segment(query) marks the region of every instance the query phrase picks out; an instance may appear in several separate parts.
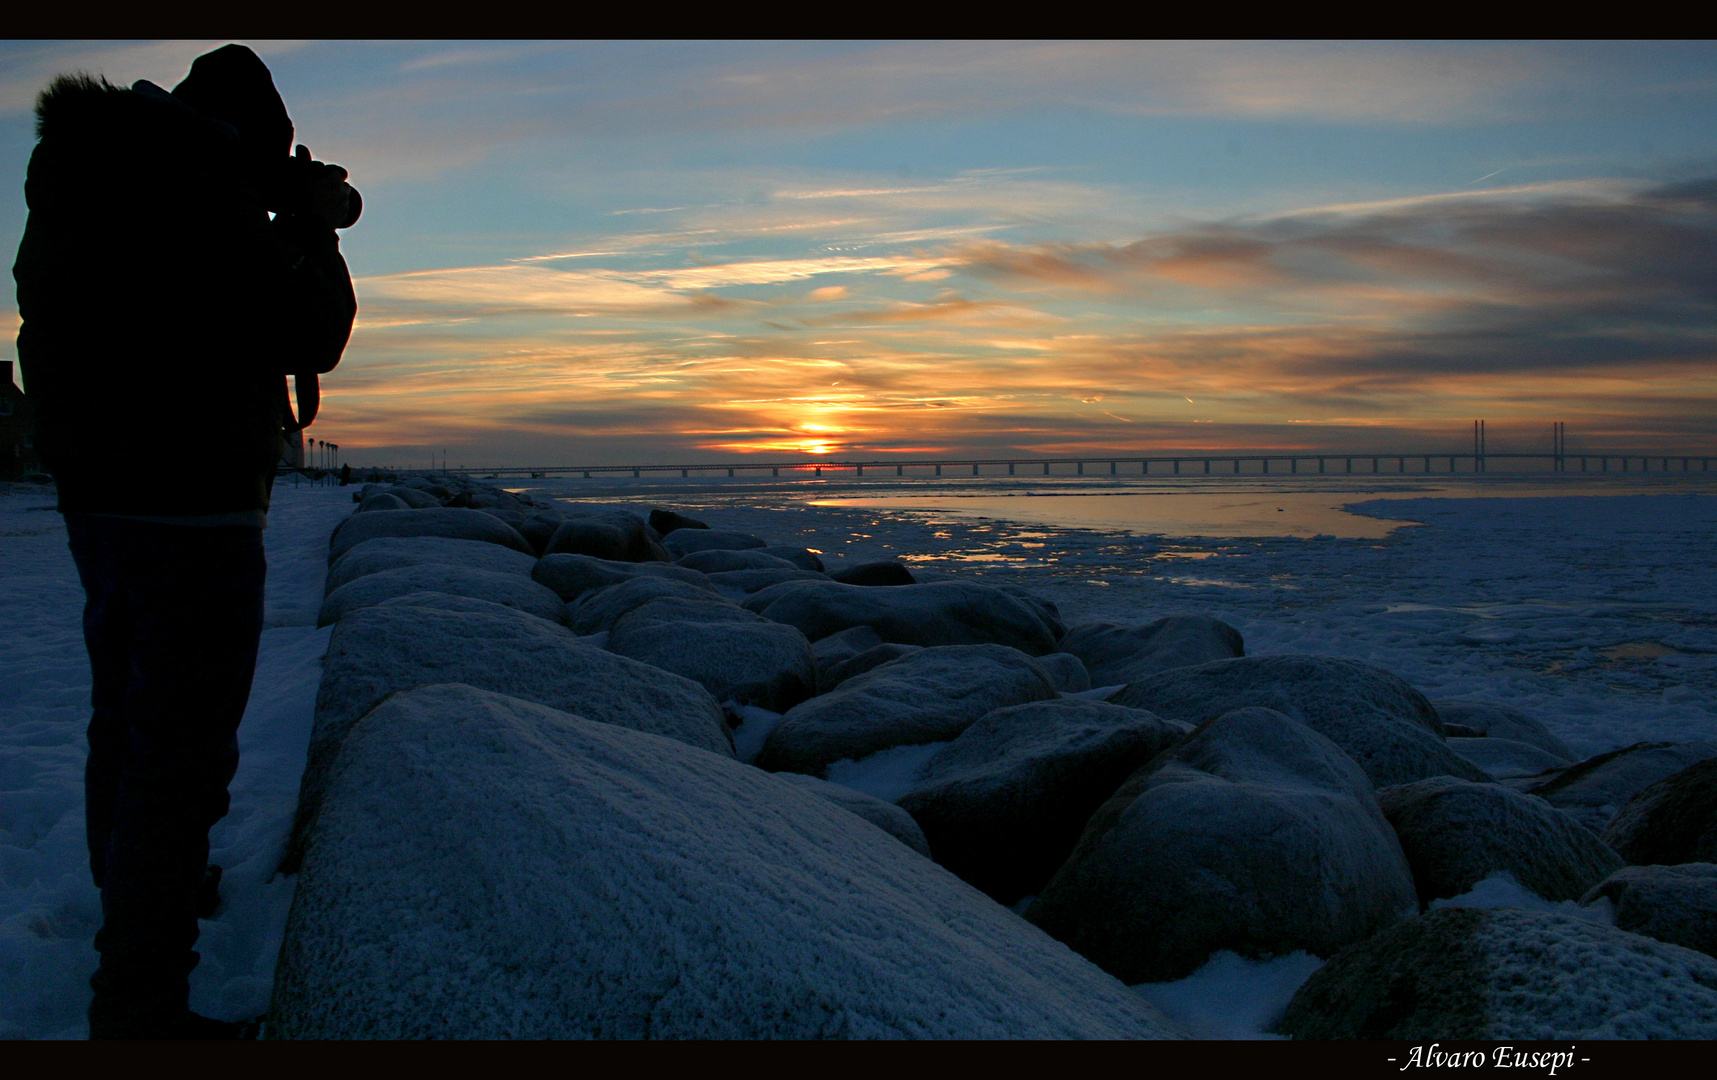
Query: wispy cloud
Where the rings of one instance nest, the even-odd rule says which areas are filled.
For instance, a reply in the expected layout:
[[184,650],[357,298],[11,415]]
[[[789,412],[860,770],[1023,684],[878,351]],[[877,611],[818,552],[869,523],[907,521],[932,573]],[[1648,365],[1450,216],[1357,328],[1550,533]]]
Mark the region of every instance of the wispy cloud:
[[[1588,417],[1691,415],[1717,392],[1717,183],[1514,188],[1439,198],[1315,207],[1294,213],[1200,225],[1117,243],[956,242],[879,256],[824,255],[633,268],[580,259],[572,270],[530,262],[372,277],[359,282],[368,321],[353,347],[369,377],[330,380],[332,402],[348,394],[374,440],[397,444],[438,415],[455,431],[475,432],[475,413],[512,434],[617,452],[648,431],[685,454],[885,452],[893,447],[987,447],[1046,453],[1115,446],[1212,446],[1237,430],[1272,432],[1284,447],[1326,437],[1347,446],[1504,406],[1523,416],[1580,407]],[[454,326],[415,321],[428,313],[467,320]],[[951,276],[934,284],[914,280],[935,269]]]

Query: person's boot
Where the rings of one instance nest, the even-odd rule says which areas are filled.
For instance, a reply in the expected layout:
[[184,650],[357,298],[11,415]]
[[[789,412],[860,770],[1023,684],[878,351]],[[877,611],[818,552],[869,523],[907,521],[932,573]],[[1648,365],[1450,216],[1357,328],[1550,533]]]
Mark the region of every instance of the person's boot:
[[228,1022],[205,1017],[191,1011],[188,1006],[188,975],[196,960],[196,953],[190,953],[185,961],[144,963],[138,957],[116,964],[106,958],[89,982],[94,993],[88,1014],[91,1040],[236,1040],[256,1037],[256,1021]]

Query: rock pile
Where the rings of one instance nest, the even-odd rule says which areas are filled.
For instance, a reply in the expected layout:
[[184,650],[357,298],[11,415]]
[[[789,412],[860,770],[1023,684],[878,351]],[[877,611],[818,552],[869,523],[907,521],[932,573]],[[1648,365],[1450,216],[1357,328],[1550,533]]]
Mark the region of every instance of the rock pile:
[[[295,832],[282,869],[301,872],[279,970],[270,1034],[299,1038],[1176,1037],[1178,1029],[1125,984],[1182,979],[1223,951],[1260,959],[1304,950],[1331,961],[1300,990],[1280,1029],[1304,1038],[1710,1037],[1717,994],[1710,917],[1717,908],[1710,745],[1642,746],[1582,762],[1530,716],[1477,702],[1432,702],[1392,673],[1359,661],[1313,656],[1248,656],[1235,628],[1199,614],[1067,626],[1054,604],[1022,588],[918,578],[900,562],[828,567],[817,552],[718,527],[670,508],[553,504],[471,484],[366,485],[332,540],[324,622],[333,624]],[[1516,910],[1426,909],[1500,872],[1545,897],[1614,912],[1614,923]],[[888,767],[892,801],[829,782]],[[1570,964],[1603,968],[1590,986],[1566,976]]]

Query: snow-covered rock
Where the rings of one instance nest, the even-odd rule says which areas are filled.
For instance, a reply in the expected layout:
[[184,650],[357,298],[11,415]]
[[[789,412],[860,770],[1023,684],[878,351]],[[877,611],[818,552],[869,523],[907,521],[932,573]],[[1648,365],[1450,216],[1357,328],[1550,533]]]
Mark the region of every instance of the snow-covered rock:
[[825,667],[819,667],[819,692],[826,694],[837,688],[849,679],[907,655],[922,651],[922,646],[884,642]]
[[786,581],[813,580],[823,580],[825,575],[811,571],[794,568],[777,569],[759,569],[724,571],[708,575],[709,582],[718,591],[728,598],[740,601],[759,591]]
[[324,588],[325,594],[366,575],[400,567],[433,564],[456,566],[499,573],[530,575],[535,562],[533,556],[497,544],[429,536],[419,537],[383,537],[365,541],[349,549],[329,568]]
[[607,586],[625,582],[637,577],[656,577],[681,581],[708,591],[714,588],[705,575],[685,568],[662,562],[630,562],[597,558],[578,554],[555,553],[546,555],[536,562],[530,572],[533,580],[553,590],[566,602],[575,602],[586,594]]
[[1049,671],[1058,689],[1064,693],[1078,693],[1091,689],[1093,684],[1087,669],[1078,656],[1065,652],[1047,654],[1038,658],[1040,663]]
[[1298,990],[1276,1030],[1300,1039],[1354,1039],[1420,1042],[1435,1040],[1717,1039],[1717,959],[1572,915],[1503,908],[1444,908],[1415,918],[1333,957]]
[[1417,911],[1412,875],[1395,835],[1383,817],[1367,776],[1336,744],[1305,725],[1271,709],[1244,707],[1202,725],[1175,749],[1146,764],[1093,814],[1075,850],[1026,911],[1026,917],[1128,984],[1186,978],[1220,949],[1251,957],[1307,952],[1327,957]]
[[702,684],[719,701],[756,706],[782,713],[817,692],[817,667],[808,641],[796,628],[773,622],[719,598],[695,599],[661,596],[638,605],[613,622],[605,647],[610,651],[681,675]]
[[782,559],[800,569],[820,573],[826,569],[822,560],[818,554],[800,546],[772,544],[760,549],[751,549],[758,553]]
[[1173,615],[1142,623],[1087,622],[1070,627],[1060,643],[1061,650],[1077,655],[1084,663],[1094,685],[1105,686],[1129,683],[1166,670],[1245,656],[1242,635],[1226,622],[1204,616]]
[[815,640],[811,645],[820,667],[828,668],[883,643],[882,637],[869,625],[859,625]]
[[339,587],[325,597],[318,614],[318,627],[334,623],[352,612],[413,591],[431,591],[476,598],[518,609],[551,621],[564,622],[566,617],[563,603],[554,592],[519,573],[494,571],[435,563],[394,567],[368,574]]
[[745,602],[746,607],[773,620],[796,626],[813,641],[855,626],[870,625],[885,641],[926,646],[940,646],[994,643],[1013,647],[1035,656],[1057,651],[1053,634],[1041,617],[1022,601],[999,589],[968,581],[949,581],[881,588],[844,584],[833,581],[791,581],[760,591]]
[[854,586],[877,587],[899,586],[916,584],[917,580],[907,567],[895,560],[881,560],[845,566],[830,572],[829,577],[833,580]]
[[528,542],[514,529],[490,515],[471,509],[438,507],[381,513],[354,514],[339,525],[330,537],[328,561],[330,566],[349,550],[362,542],[380,537],[410,537],[433,536],[493,543],[529,554],[534,554]]
[[674,558],[681,558],[694,552],[708,550],[743,550],[769,547],[768,541],[754,535],[708,528],[693,527],[677,529],[663,534],[662,545]]
[[301,792],[295,841],[301,842],[305,824],[315,816],[329,768],[353,723],[391,693],[425,683],[455,681],[578,713],[588,719],[666,736],[720,754],[732,756],[732,744],[720,706],[699,683],[580,642],[567,630],[533,616],[454,612],[410,606],[372,607],[353,613],[336,624],[325,659]]
[[654,599],[666,597],[681,599],[691,603],[704,602],[731,604],[710,587],[707,581],[690,582],[658,575],[640,575],[587,592],[568,605],[570,625],[576,634],[587,635],[611,630],[616,621],[630,611]]
[[1047,673],[1028,655],[1000,645],[965,645],[922,649],[850,678],[833,691],[795,706],[771,733],[757,762],[770,771],[795,771],[822,777],[828,764],[844,759],[857,760],[890,747],[950,740],[990,711],[1004,706],[1053,698],[1058,695]]
[[982,717],[930,759],[919,782],[898,802],[922,827],[939,862],[1002,903],[1012,905],[1023,896],[1037,893],[1069,856],[1093,812],[1141,765],[1188,734],[1188,725],[1108,703],[1059,698],[998,709]]
[[554,533],[559,527],[564,519],[557,513],[537,510],[526,516],[518,530],[528,541],[536,553],[540,555],[546,548]]
[[1175,1035],[1168,1021],[1131,991],[856,815],[786,781],[713,754],[466,686],[430,686],[394,696],[355,726],[340,756],[296,891],[276,981],[270,1035],[290,1039],[411,1038],[1113,1038]]
[[[519,609],[477,598],[425,590],[418,590],[381,601],[373,606],[386,608],[401,607],[429,608],[445,612],[457,612],[483,614],[515,618],[528,614]],[[558,627],[563,625],[559,619],[542,619],[548,625]]]
[[1541,801],[1493,783],[1471,783],[1445,776],[1377,790],[1377,797],[1384,813],[1395,830],[1413,872],[1421,902],[1462,895],[1493,872],[1506,871],[1529,890],[1548,900],[1575,900],[1622,865],[1622,860],[1593,833],[1570,817]]
[[1594,904],[1605,898],[1611,903],[1615,927],[1717,957],[1717,863],[1697,862],[1676,865],[1629,866],[1617,871],[1582,898],[1582,904]]
[[710,529],[709,525],[698,519],[672,511],[660,508],[651,508],[647,516],[648,524],[664,538],[671,533],[680,529]]
[[638,563],[669,560],[668,554],[653,538],[645,519],[634,513],[618,509],[571,511],[551,536],[543,554],[574,554],[615,561]]
[[1193,724],[1242,708],[1261,707],[1280,711],[1327,737],[1357,762],[1380,788],[1445,774],[1477,782],[1487,782],[1489,776],[1451,751],[1443,741],[1438,715],[1424,696],[1392,672],[1358,661],[1324,656],[1270,655],[1215,661],[1192,667],[1171,669],[1129,684],[1108,700]]
[[1487,737],[1451,737],[1445,741],[1449,749],[1496,780],[1518,779],[1540,775],[1552,770],[1563,769],[1574,763],[1571,758],[1562,758],[1537,745],[1503,738]]
[[1650,864],[1717,863],[1717,757],[1695,763],[1638,791],[1603,832],[1604,840],[1629,863],[1639,865]]
[[747,570],[767,570],[778,571],[803,569],[785,559],[766,553],[761,549],[741,550],[717,549],[707,549],[693,552],[676,560],[676,564],[706,574]]
[[[380,492],[372,495],[359,504],[354,513],[358,513],[410,509],[412,508],[410,504],[392,493]],[[433,500],[428,501],[433,505],[440,505]]]
[[441,498],[407,485],[402,484],[381,487],[379,492],[388,494],[404,502],[408,508],[417,509],[437,508],[443,505]]
[[910,814],[897,805],[849,787],[800,773],[782,772],[773,775],[844,808],[874,824],[925,857],[931,857],[931,850],[922,830]]
[[1049,630],[1053,639],[1058,642],[1066,635],[1067,627],[1061,617],[1058,605],[1040,594],[1017,584],[1004,581],[994,583],[994,587],[999,589],[1024,604],[1038,616]]
[[1460,700],[1438,700],[1431,703],[1445,724],[1465,728],[1481,737],[1510,740],[1534,745],[1567,762],[1578,761],[1578,756],[1536,719],[1519,709],[1491,703]]
[[1700,741],[1687,743],[1643,742],[1586,759],[1560,772],[1514,782],[1509,785],[1532,794],[1574,814],[1585,825],[1601,835],[1626,804],[1640,791],[1698,762],[1717,758],[1717,742]]

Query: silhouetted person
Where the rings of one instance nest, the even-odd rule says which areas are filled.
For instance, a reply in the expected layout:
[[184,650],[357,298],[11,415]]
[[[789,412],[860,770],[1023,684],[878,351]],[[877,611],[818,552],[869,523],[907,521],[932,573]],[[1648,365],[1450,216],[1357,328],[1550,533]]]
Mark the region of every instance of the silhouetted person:
[[[334,230],[354,221],[359,205],[341,170],[292,153],[293,126],[265,65],[249,49],[233,44],[200,57],[172,94],[144,81],[127,90],[86,75],[60,76],[41,94],[25,191],[30,215],[14,270],[22,319],[17,348],[37,410],[39,454],[56,481],[72,552],[86,593],[84,628],[93,679],[85,800],[91,867],[104,906],[90,1023],[92,1038],[234,1037],[240,1027],[199,1017],[186,1006],[210,827],[226,813],[237,760],[236,731],[248,699],[263,619],[263,528],[284,426],[297,426],[287,403],[285,375],[298,375],[301,421],[313,415],[314,375],[335,367],[349,335],[356,304]],[[141,434],[164,427],[201,454],[195,479],[180,481],[135,452]]]
[[339,473],[341,486],[347,486],[351,483],[352,473],[349,463],[342,465]]

